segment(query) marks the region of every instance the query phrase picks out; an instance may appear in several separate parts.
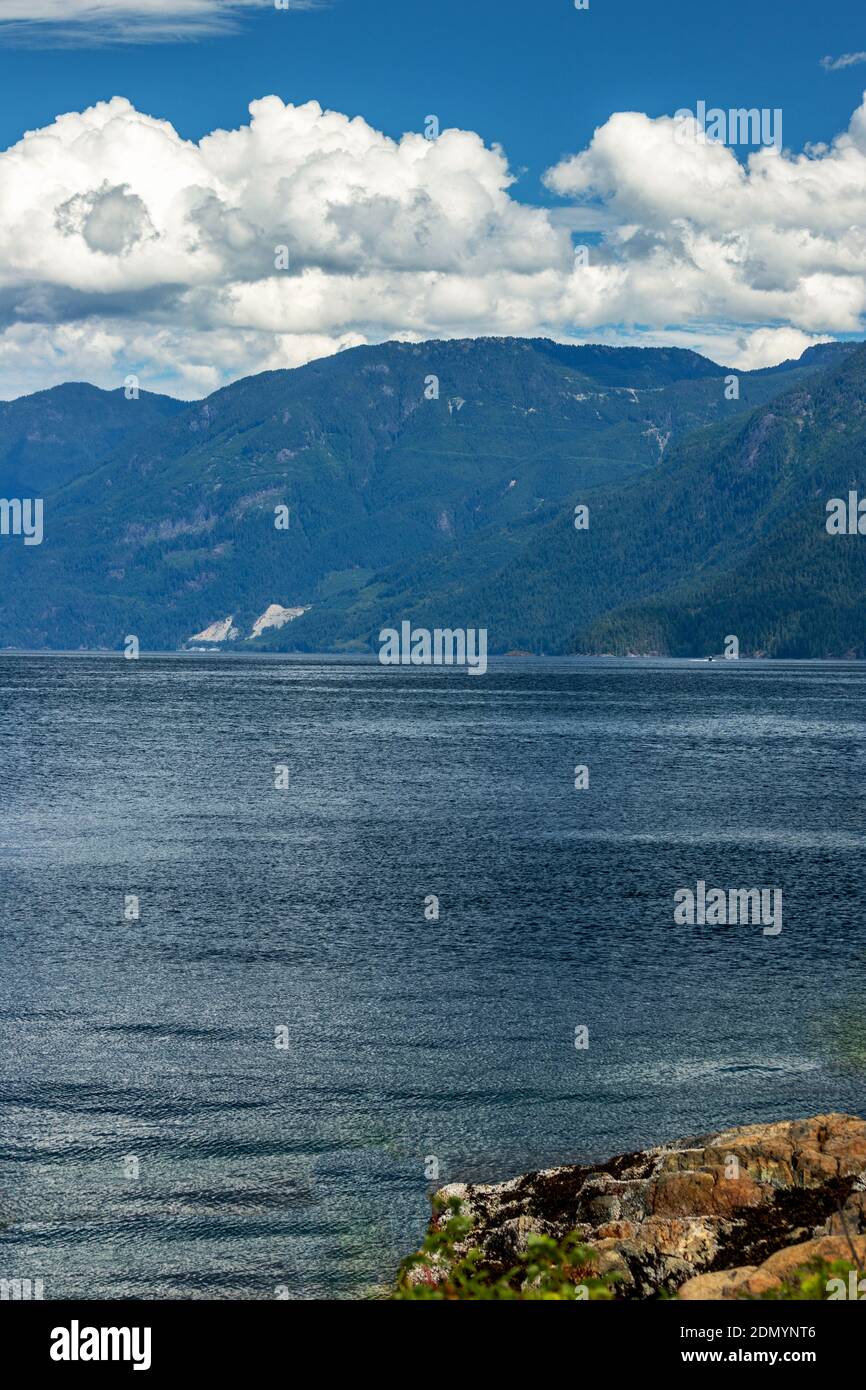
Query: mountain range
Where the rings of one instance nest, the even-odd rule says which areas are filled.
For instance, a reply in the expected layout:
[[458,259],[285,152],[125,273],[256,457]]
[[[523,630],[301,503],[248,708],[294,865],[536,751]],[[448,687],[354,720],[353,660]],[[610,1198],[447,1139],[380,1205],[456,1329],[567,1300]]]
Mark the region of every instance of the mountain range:
[[[573,347],[541,339],[481,339],[358,347],[295,369],[247,377],[195,403],[69,384],[0,405],[0,498],[44,498],[44,541],[28,547],[15,534],[0,537],[0,646],[117,650],[134,633],[145,651],[205,647],[304,651],[377,649],[379,630],[408,619],[421,626],[486,627],[490,651],[713,654],[735,633],[742,653],[800,657],[863,656],[863,537],[827,534],[826,502],[859,487],[866,425],[866,345],[827,343],[773,369],[738,373],[684,349]],[[588,526],[575,527],[575,507],[587,507]]]

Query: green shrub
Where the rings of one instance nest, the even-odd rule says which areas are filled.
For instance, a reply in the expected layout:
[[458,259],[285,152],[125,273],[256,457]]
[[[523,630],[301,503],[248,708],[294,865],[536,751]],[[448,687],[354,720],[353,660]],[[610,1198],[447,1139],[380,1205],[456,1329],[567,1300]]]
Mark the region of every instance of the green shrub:
[[482,1252],[474,1247],[459,1256],[455,1247],[471,1232],[472,1223],[461,1211],[460,1199],[452,1198],[445,1204],[434,1204],[434,1225],[419,1251],[403,1261],[393,1298],[397,1300],[561,1301],[608,1300],[612,1298],[616,1275],[599,1278],[595,1270],[595,1254],[572,1233],[559,1242],[546,1235],[530,1234],[526,1250],[506,1273],[494,1277],[480,1266]]
[[[847,1289],[849,1285],[849,1274],[856,1269],[851,1262],[843,1260],[828,1262],[822,1259],[814,1259],[807,1264],[791,1272],[779,1288],[767,1291],[759,1295],[741,1295],[756,1301],[828,1301],[828,1282],[833,1279],[841,1279]],[[862,1277],[862,1271],[856,1271],[858,1279]]]

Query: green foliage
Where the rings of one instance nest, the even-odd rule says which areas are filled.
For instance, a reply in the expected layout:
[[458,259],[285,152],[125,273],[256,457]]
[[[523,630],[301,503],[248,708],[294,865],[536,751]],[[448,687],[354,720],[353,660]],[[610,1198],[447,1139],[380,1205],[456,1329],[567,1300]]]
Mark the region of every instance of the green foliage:
[[445,1204],[434,1205],[434,1226],[420,1250],[403,1262],[393,1299],[400,1301],[442,1301],[465,1300],[488,1301],[606,1301],[612,1299],[616,1275],[601,1279],[594,1271],[594,1255],[574,1234],[559,1242],[540,1234],[529,1235],[526,1249],[513,1267],[503,1274],[493,1276],[481,1266],[482,1252],[474,1247],[461,1255],[456,1247],[470,1234],[472,1223],[462,1212],[459,1199],[453,1198]]
[[[491,651],[579,652],[594,654],[656,654],[685,657],[718,655],[729,632],[738,635],[742,654],[785,658],[866,657],[861,601],[866,583],[866,548],[858,538],[827,535],[825,501],[854,487],[866,494],[866,349],[809,358],[810,365],[827,367],[812,377],[800,370],[763,377],[785,393],[745,417],[731,402],[728,417],[681,438],[674,422],[671,442],[658,466],[592,488],[580,487],[563,507],[549,491],[547,505],[503,527],[476,532],[469,543],[456,538],[450,551],[392,567],[338,619],[319,610],[308,616],[306,637],[329,640],[355,630],[368,636],[400,615],[420,625],[486,626]],[[590,506],[590,529],[575,533],[572,504],[580,501]],[[755,382],[740,376],[741,391],[755,401]]]
[[791,1273],[778,1288],[767,1291],[759,1295],[741,1295],[753,1301],[828,1301],[828,1285],[831,1280],[841,1280],[847,1289],[851,1272],[855,1272],[858,1278],[862,1277],[862,1271],[856,1271],[854,1265],[844,1260],[829,1262],[822,1259],[815,1259]]
[[[694,435],[669,462],[669,472],[657,471],[655,495],[638,483],[629,509],[634,520],[630,539],[615,521],[595,564],[618,577],[575,631],[575,650],[698,656],[720,653],[727,633],[739,636],[741,654],[788,658],[866,657],[862,601],[866,578],[866,550],[859,536],[830,536],[826,530],[826,504],[830,497],[845,497],[851,488],[866,496],[866,351],[858,349],[808,385],[800,385],[725,435],[714,429]],[[629,502],[626,487],[619,501]]]
[[0,497],[39,497],[91,470],[117,450],[153,430],[185,408],[185,402],[141,390],[136,400],[127,400],[123,388],[105,391],[84,383],[68,383],[14,401],[0,401]]

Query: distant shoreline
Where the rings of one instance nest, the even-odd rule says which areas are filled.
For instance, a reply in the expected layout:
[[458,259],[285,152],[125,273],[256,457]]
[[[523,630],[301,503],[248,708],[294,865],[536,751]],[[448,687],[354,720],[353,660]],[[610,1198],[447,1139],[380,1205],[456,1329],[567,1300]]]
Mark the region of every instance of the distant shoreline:
[[[684,666],[712,665],[727,668],[745,665],[778,666],[861,666],[865,658],[851,657],[802,658],[759,656],[742,656],[733,661],[720,656],[671,656],[660,654],[613,654],[509,652],[493,654],[488,658],[491,663],[530,661],[535,662],[612,663],[652,662]],[[346,661],[377,666],[381,664],[375,652],[318,652],[251,650],[245,651],[212,649],[207,650],[142,650],[137,659],[201,659],[207,657],[216,657],[240,661],[267,659],[271,660]],[[100,657],[126,660],[122,649],[60,649],[46,648],[34,649],[11,647],[0,649],[0,658],[13,656],[44,657]],[[416,666],[399,667],[403,671],[428,669]],[[433,670],[461,669],[429,667]]]

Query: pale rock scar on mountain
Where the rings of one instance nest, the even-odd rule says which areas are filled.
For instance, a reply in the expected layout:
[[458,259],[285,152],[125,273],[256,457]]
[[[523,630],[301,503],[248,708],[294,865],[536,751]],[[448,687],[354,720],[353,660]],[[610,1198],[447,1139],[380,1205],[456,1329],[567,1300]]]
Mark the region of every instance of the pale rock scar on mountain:
[[271,628],[278,629],[300,617],[307,611],[308,607],[285,607],[275,603],[269,605],[263,614],[255,620],[248,640],[252,640],[258,637],[267,629]]
[[225,618],[214,622],[198,633],[189,638],[189,642],[220,642],[236,640],[240,635],[239,630],[233,626],[233,614]]
[[[251,641],[259,637],[268,629],[278,629],[300,617],[308,611],[308,607],[288,607],[273,602],[254,622],[246,640]],[[241,635],[238,627],[234,625],[234,614],[223,619],[215,621],[187,639],[188,643],[208,642],[213,643],[223,643],[237,640]]]
[[663,434],[657,425],[650,425],[648,429],[643,432],[644,437],[648,437],[654,439],[657,445],[659,453],[659,459],[661,459],[670,440],[671,436],[671,431]]

